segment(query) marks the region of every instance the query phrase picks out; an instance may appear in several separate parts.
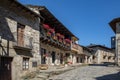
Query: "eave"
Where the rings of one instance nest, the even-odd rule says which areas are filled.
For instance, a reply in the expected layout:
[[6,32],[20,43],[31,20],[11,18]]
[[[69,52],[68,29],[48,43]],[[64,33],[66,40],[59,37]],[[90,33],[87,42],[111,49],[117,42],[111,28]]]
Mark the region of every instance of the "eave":
[[116,18],[112,20],[109,24],[113,31],[116,33],[116,23],[119,22],[120,22],[120,18]]
[[46,21],[47,19],[48,23],[54,26],[58,26],[56,27],[55,27],[58,33],[59,32],[64,34],[68,34],[72,36],[73,36],[79,40],[79,38],[78,38],[64,26],[61,22],[57,19],[56,18],[54,15],[53,16],[51,12],[49,12],[49,11],[46,7],[43,6],[39,7],[39,9],[41,14],[45,19]]

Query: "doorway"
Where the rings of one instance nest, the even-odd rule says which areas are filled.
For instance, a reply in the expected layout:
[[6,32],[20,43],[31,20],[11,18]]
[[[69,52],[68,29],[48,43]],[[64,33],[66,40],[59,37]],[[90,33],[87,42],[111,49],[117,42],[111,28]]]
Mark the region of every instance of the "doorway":
[[53,51],[51,55],[52,57],[52,63],[55,63],[55,57],[56,59],[55,54],[55,52]]
[[79,63],[79,57],[76,57],[76,62]]
[[12,70],[12,59],[14,58],[10,57],[0,57],[0,80],[12,80],[12,72],[11,74]]
[[60,57],[60,64],[63,64],[63,54],[61,52]]
[[41,64],[46,64],[46,49],[42,48],[41,49]]

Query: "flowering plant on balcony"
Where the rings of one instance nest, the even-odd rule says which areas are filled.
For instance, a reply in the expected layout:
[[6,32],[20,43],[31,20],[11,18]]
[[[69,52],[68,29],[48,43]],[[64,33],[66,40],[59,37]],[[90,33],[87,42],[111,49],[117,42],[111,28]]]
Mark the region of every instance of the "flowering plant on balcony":
[[47,32],[47,36],[49,36],[50,38],[51,34],[50,32],[49,32]]
[[61,34],[60,37],[64,39],[64,35]]
[[65,39],[65,40],[67,43],[71,43],[71,40],[69,39]]
[[45,24],[43,24],[43,27],[46,29],[50,29],[49,25]]
[[60,37],[60,33],[56,33],[56,35]]
[[62,42],[62,38],[59,38],[59,42],[63,43]]
[[55,33],[55,30],[51,28],[49,29],[51,33]]
[[52,37],[54,38],[52,39],[57,40],[57,36],[56,35]]

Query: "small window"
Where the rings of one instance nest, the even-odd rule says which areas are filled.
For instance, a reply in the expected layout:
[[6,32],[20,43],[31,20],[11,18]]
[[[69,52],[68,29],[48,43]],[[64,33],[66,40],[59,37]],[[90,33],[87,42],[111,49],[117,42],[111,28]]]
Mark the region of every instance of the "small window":
[[23,58],[23,70],[28,70],[29,68],[29,58]]
[[35,61],[33,62],[32,63],[32,67],[37,67],[37,62]]

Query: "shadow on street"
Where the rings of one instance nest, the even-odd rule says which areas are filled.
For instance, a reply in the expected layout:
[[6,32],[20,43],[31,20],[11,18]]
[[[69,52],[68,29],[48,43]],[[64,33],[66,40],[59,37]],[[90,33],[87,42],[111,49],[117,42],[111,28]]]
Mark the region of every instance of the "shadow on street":
[[99,77],[96,78],[96,80],[120,80],[120,72],[118,72],[118,73],[106,75]]
[[109,62],[105,62],[101,64],[89,64],[89,66],[104,66],[108,67],[112,66],[116,66],[115,63]]

